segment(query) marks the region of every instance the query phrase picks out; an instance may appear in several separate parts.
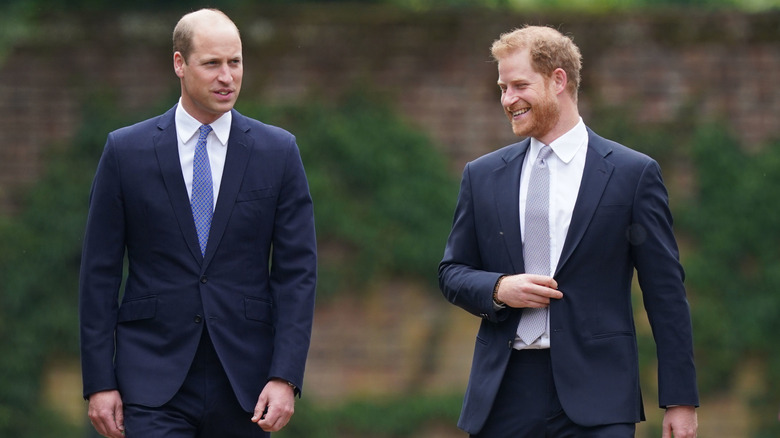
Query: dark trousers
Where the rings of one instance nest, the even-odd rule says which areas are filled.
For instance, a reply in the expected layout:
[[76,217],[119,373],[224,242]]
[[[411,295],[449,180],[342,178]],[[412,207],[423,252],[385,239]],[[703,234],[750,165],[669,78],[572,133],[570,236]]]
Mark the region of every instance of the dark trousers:
[[559,401],[553,378],[549,349],[531,350],[513,351],[512,355],[495,401],[485,425],[479,433],[470,437],[475,438],[629,438],[635,435],[635,424],[631,423],[589,427],[580,426],[572,422],[564,412]]
[[169,402],[160,407],[152,408],[138,405],[126,404],[124,409],[126,438],[263,438],[270,437],[270,433],[264,432],[257,424],[250,421],[252,414],[244,411],[239,404],[212,344],[205,327],[197,352],[187,376],[181,388]]

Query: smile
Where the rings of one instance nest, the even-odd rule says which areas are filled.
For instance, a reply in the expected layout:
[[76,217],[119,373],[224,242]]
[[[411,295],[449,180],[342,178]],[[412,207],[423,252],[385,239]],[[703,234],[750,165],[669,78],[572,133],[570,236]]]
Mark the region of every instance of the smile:
[[512,116],[515,117],[519,116],[528,112],[529,110],[530,112],[530,108],[525,108],[523,109],[511,112]]

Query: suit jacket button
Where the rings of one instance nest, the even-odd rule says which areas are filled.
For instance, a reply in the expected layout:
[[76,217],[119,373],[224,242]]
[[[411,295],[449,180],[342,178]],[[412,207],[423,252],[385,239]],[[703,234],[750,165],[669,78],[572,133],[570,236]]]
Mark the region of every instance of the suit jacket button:
[[202,316],[200,315],[196,315],[194,318],[194,322],[199,324],[200,323],[202,322]]
[[206,276],[205,275],[200,278],[200,283],[202,284],[206,284],[208,280]]

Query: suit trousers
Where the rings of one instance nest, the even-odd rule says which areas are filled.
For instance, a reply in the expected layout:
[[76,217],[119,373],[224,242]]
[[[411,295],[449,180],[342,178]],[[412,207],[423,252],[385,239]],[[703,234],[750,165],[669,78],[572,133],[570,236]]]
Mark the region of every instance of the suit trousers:
[[538,350],[513,350],[499,390],[483,429],[471,438],[629,438],[635,435],[635,423],[615,424],[592,427],[583,427],[572,422],[565,413],[558,398],[553,376],[549,348]]
[[257,424],[250,421],[252,414],[244,411],[239,404],[226,374],[217,355],[205,325],[203,333],[194,359],[183,385],[170,401],[160,407],[148,407],[139,405],[125,404],[125,438],[270,438],[270,433],[264,432]]

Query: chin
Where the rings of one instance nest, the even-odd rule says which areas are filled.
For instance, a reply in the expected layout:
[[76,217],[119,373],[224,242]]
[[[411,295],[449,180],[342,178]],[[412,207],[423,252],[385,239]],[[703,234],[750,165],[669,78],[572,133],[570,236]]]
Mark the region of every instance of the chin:
[[514,124],[512,124],[512,130],[515,135],[519,137],[528,137],[529,133],[528,129],[523,129],[525,128],[517,126]]

